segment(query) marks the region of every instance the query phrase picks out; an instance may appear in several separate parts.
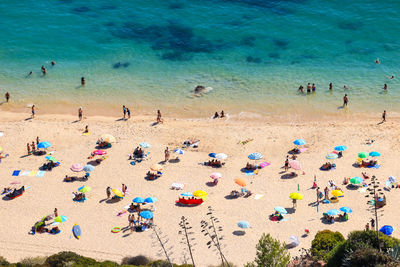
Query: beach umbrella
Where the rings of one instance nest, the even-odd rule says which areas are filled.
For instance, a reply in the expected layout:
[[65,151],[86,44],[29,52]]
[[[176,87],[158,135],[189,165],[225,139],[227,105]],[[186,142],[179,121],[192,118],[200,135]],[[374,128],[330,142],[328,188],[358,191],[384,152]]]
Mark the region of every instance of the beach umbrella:
[[344,151],[348,149],[346,148],[348,147],[342,145],[334,147],[334,150],[337,151]]
[[302,139],[297,139],[293,142],[295,145],[302,146],[300,145],[305,145],[306,143],[306,141]]
[[115,137],[109,134],[103,134],[102,136],[101,134],[101,139],[105,142],[109,143],[113,143],[117,141],[116,140]]
[[246,182],[242,179],[241,178],[237,178],[234,180],[236,184],[242,187],[245,187],[246,186]]
[[378,157],[382,155],[378,152],[374,151],[373,151],[369,153],[369,156],[374,157]]
[[44,158],[52,162],[57,162],[56,158],[52,156],[47,156]]
[[175,148],[174,153],[180,154],[184,154],[184,151],[180,149],[176,149]]
[[68,218],[65,216],[58,216],[54,218],[54,221],[57,222],[61,223],[67,221]]
[[157,200],[157,198],[153,197],[149,197],[145,199],[144,202],[147,203],[155,203]]
[[239,221],[237,224],[238,227],[244,229],[250,228],[250,223],[247,221]]
[[289,197],[291,199],[298,200],[302,200],[304,196],[305,195],[295,192],[294,192],[290,194]]
[[215,158],[216,154],[217,153],[209,153],[208,156],[212,158]]
[[331,160],[339,158],[338,157],[338,155],[334,153],[329,153],[326,157],[326,159]]
[[139,213],[139,217],[140,216],[145,219],[149,219],[153,218],[153,213],[151,211],[145,210],[146,211],[142,211]]
[[211,174],[210,177],[210,178],[214,179],[218,179],[222,177],[222,174],[218,172],[215,172]]
[[274,208],[274,210],[282,214],[287,214],[287,212],[285,208],[278,206]]
[[145,142],[143,142],[139,144],[140,147],[145,148],[150,148],[151,147],[149,143]]
[[338,197],[343,195],[343,192],[340,190],[333,190],[331,193],[333,196]]
[[112,192],[117,196],[122,198],[124,196],[122,192],[120,190],[116,189],[112,189]]
[[107,152],[103,150],[96,150],[92,152],[92,154],[97,155],[103,155],[107,154]]
[[149,168],[153,171],[160,171],[164,168],[159,164],[155,164],[153,165]]
[[88,172],[90,172],[94,170],[96,168],[92,165],[88,164],[89,165],[85,165],[83,168],[83,171]]
[[194,195],[190,192],[186,192],[184,193],[179,194],[182,196],[191,197]]
[[215,155],[216,160],[217,159],[224,160],[228,158],[229,157],[225,154],[223,153],[219,153]]
[[290,247],[296,247],[298,246],[300,242],[297,236],[290,236],[289,239],[289,243]]
[[341,212],[339,210],[335,209],[330,209],[332,210],[329,210],[325,213],[328,214],[330,216],[334,216],[339,214]]
[[386,235],[390,236],[393,233],[394,229],[393,227],[388,225],[384,225],[379,231]]
[[141,197],[135,197],[132,201],[132,202],[137,203],[144,203],[145,201],[145,199]]
[[207,196],[207,193],[206,192],[201,190],[196,190],[198,191],[194,191],[193,194],[192,192],[193,196],[197,197],[202,198]]
[[341,211],[345,213],[352,213],[352,209],[348,207],[341,207],[340,210]]
[[295,160],[290,160],[289,163],[290,167],[294,169],[295,170],[301,170],[301,165],[299,161]]
[[75,164],[73,164],[70,169],[74,172],[79,172],[83,170],[83,166],[77,163]]
[[361,158],[367,158],[368,157],[368,153],[364,152],[360,152],[359,154],[358,152],[358,157]]
[[360,177],[354,177],[350,179],[350,183],[355,184],[361,184],[363,181],[364,180]]
[[41,148],[46,149],[49,147],[51,147],[51,143],[49,142],[39,142],[41,143],[37,144],[37,148]]
[[83,187],[79,187],[78,190],[78,191],[82,193],[86,193],[90,191],[91,191],[91,187],[87,186],[81,186]]
[[258,160],[264,157],[263,156],[261,153],[255,152],[253,153],[251,153],[248,157],[249,159],[254,160]]

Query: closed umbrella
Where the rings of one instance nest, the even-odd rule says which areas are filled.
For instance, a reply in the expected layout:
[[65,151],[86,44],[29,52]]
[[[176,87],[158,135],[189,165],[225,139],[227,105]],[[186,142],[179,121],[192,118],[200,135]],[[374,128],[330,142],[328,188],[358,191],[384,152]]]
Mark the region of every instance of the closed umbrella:
[[373,151],[369,153],[369,156],[374,157],[378,157],[382,155],[378,152],[374,151]]
[[83,170],[83,166],[77,163],[75,164],[73,164],[70,169],[74,172],[79,172]]
[[350,183],[355,184],[361,184],[363,181],[364,180],[360,177],[354,177],[350,179]]
[[140,216],[145,219],[149,219],[153,218],[153,213],[150,211],[144,210],[146,211],[142,211],[139,213],[139,217]]
[[384,225],[379,231],[386,235],[390,236],[393,233],[394,229],[392,226],[388,225]]
[[55,217],[54,221],[61,223],[67,221],[68,218],[67,217],[62,215],[63,216],[59,216]]
[[46,148],[51,147],[51,143],[50,142],[46,142],[46,141],[44,142],[39,142],[41,143],[37,144],[37,148],[48,149]]
[[258,160],[264,157],[263,156],[261,153],[255,152],[253,153],[251,153],[248,157],[249,159],[254,160]]
[[85,165],[83,168],[83,171],[88,172],[90,172],[94,170],[96,168],[92,165],[88,164],[89,165]]
[[358,157],[361,158],[367,158],[369,154],[365,152],[360,152],[359,154],[358,152]]
[[250,227],[250,223],[247,221],[239,221],[237,224],[239,228],[246,229]]
[[217,159],[224,160],[228,158],[229,157],[225,154],[223,153],[219,153],[215,155],[216,160]]
[[222,174],[218,172],[215,172],[211,174],[210,177],[210,178],[214,179],[218,179],[222,177]]
[[337,146],[333,149],[336,151],[343,151],[347,150],[347,147],[342,145],[338,146]]
[[340,210],[341,211],[345,213],[352,213],[352,209],[348,207],[341,207]]
[[101,139],[105,142],[109,143],[113,143],[116,142],[116,138],[113,136],[109,134],[103,134],[102,136],[101,134]]
[[296,145],[301,146],[306,144],[306,141],[302,139],[296,139],[293,143]]
[[242,187],[245,187],[246,186],[246,182],[242,179],[241,178],[237,178],[234,180],[236,184]]
[[112,189],[112,192],[117,196],[122,198],[124,196],[122,192],[120,190],[116,189]]
[[180,149],[176,149],[175,148],[174,153],[180,154],[184,154],[184,151]]
[[153,171],[160,171],[164,168],[159,164],[155,164],[153,165],[149,168]]
[[144,202],[147,203],[155,203],[157,200],[157,198],[153,197],[149,197],[145,199]]
[[335,209],[330,209],[332,210],[328,210],[326,213],[327,215],[332,216],[338,215],[340,212],[339,210]]
[[301,170],[301,165],[299,161],[295,160],[290,160],[289,163],[290,167],[294,169],[295,170]]
[[289,239],[289,246],[293,248],[298,246],[300,242],[297,236],[290,236]]
[[81,186],[83,187],[79,187],[78,190],[78,191],[82,193],[86,193],[90,191],[91,191],[91,187],[87,186]]
[[305,195],[295,192],[294,192],[290,194],[289,197],[291,199],[298,200],[302,200],[304,196]]
[[144,203],[145,201],[145,199],[141,197],[137,197],[133,199],[132,202],[137,203]]
[[343,192],[340,190],[333,190],[331,193],[333,196],[338,197],[343,195]]
[[151,147],[149,143],[145,142],[143,142],[139,144],[140,147],[145,148],[150,148]]
[[338,155],[334,153],[329,153],[326,157],[326,159],[331,160],[337,159],[338,157]]
[[287,214],[287,212],[285,208],[278,206],[274,208],[274,210],[282,214]]

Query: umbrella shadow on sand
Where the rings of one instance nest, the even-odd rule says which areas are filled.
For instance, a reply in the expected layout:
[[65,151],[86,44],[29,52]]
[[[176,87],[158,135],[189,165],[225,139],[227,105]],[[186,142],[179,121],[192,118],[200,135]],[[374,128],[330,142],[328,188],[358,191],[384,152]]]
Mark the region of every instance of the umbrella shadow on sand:
[[211,182],[206,182],[206,185],[210,187],[213,187],[217,185],[215,183],[210,181]]
[[112,204],[120,202],[122,199],[121,198],[117,198],[115,199],[107,199],[105,202],[105,203],[110,204]]
[[299,175],[295,173],[294,175],[291,173],[287,173],[283,175],[282,174],[281,179],[292,179],[298,176]]
[[236,236],[243,236],[247,233],[245,231],[241,230],[235,230],[237,231],[233,231],[232,234]]

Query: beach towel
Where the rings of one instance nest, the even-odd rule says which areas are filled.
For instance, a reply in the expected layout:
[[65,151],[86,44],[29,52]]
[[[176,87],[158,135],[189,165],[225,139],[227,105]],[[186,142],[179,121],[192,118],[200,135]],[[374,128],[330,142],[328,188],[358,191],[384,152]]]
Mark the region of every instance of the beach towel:
[[252,171],[246,171],[245,174],[247,176],[251,176],[256,174]]
[[373,166],[369,166],[366,168],[372,168],[379,169],[380,167],[380,165],[375,165]]
[[264,195],[262,194],[256,194],[254,198],[254,199],[258,200],[264,197]]
[[82,133],[83,136],[90,136],[90,132],[85,132],[87,133]]
[[300,148],[300,153],[303,153],[307,151],[307,148]]
[[32,171],[27,175],[30,176],[35,176],[37,173],[37,171]]
[[289,218],[285,218],[279,221],[283,222],[288,221],[291,219]]
[[45,171],[38,171],[36,175],[36,177],[44,177]]
[[25,171],[20,174],[22,176],[28,176],[29,175],[31,171]]
[[262,162],[262,164],[261,162],[259,166],[262,168],[266,167],[272,164],[266,162]]
[[14,170],[12,176],[19,176],[19,175],[21,171],[19,170]]
[[325,200],[322,201],[323,204],[329,204],[330,202],[330,201],[325,199]]

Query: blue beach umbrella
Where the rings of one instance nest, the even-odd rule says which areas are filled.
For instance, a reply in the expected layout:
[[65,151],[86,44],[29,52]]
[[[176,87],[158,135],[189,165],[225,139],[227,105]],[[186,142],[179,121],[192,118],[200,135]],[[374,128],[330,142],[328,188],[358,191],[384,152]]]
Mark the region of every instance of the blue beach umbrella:
[[85,165],[83,168],[84,171],[86,172],[90,172],[94,170],[96,168],[92,165],[88,164],[89,165]]
[[237,223],[238,227],[244,229],[246,229],[250,227],[250,223],[247,221],[241,221]]
[[341,207],[340,210],[341,211],[345,213],[352,213],[352,209],[348,207]]
[[147,203],[155,203],[157,200],[157,198],[153,197],[149,197],[145,199],[144,202]]
[[144,210],[146,211],[142,211],[138,214],[143,218],[145,219],[149,219],[153,218],[153,213],[150,211]]
[[274,208],[274,210],[282,214],[287,214],[287,212],[285,208],[277,206],[277,207]]
[[348,149],[346,148],[348,147],[342,145],[334,147],[334,150],[337,151],[344,151]]
[[339,214],[340,212],[340,211],[336,209],[333,209],[329,210],[325,213],[331,216],[334,216]]
[[255,152],[256,153],[251,153],[248,157],[249,159],[254,160],[258,160],[264,157],[263,156],[261,153]]
[[40,142],[37,146],[37,148],[41,148],[45,149],[49,147],[51,147],[51,143],[49,142]]
[[182,196],[191,197],[194,195],[190,192],[186,192],[184,193],[179,194]]
[[374,157],[378,157],[382,155],[378,152],[374,151],[373,151],[369,153],[369,156]]
[[175,148],[174,153],[180,154],[184,154],[184,151],[180,149],[176,149]]
[[393,227],[388,225],[384,225],[379,231],[386,235],[390,236],[393,233],[394,229]]
[[145,148],[150,148],[151,147],[149,143],[145,142],[143,142],[139,144],[140,147]]
[[145,201],[145,199],[141,197],[137,197],[133,199],[132,202],[137,203],[144,203]]
[[306,141],[302,139],[297,139],[293,142],[295,145],[302,146],[300,145],[305,145],[306,143]]
[[207,155],[210,156],[208,157],[215,158],[216,154],[217,153],[211,153]]

